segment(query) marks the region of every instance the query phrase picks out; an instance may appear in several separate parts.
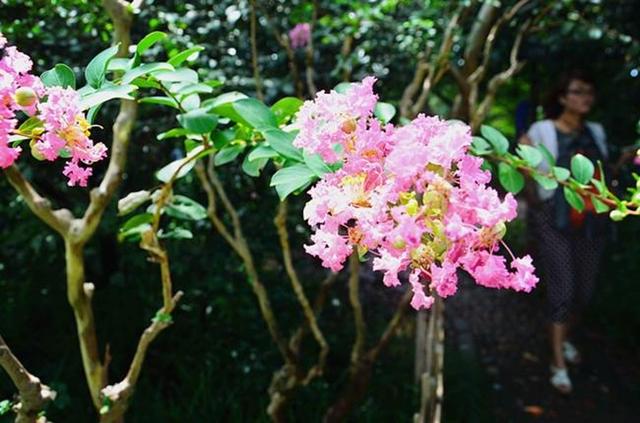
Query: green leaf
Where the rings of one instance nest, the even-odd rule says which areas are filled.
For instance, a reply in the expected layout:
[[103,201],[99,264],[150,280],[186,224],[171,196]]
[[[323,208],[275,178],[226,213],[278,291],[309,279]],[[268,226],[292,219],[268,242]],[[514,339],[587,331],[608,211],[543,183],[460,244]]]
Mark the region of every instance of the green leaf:
[[80,105],[81,110],[85,110],[101,104],[116,98],[133,100],[134,99],[130,94],[138,88],[133,85],[124,85],[104,84],[101,88],[81,98]]
[[492,173],[495,171],[493,166],[489,160],[484,159],[480,168],[483,170],[488,171]]
[[99,111],[102,106],[102,104],[98,104],[98,105],[91,107],[87,112],[86,117],[87,121],[91,124],[93,123]]
[[85,70],[85,77],[87,82],[91,87],[98,88],[103,84],[107,68],[109,61],[118,53],[119,46],[115,45],[101,52],[90,61]]
[[199,83],[193,84],[194,83],[189,83],[179,89],[176,93],[178,95],[183,95],[185,96],[196,93],[203,93],[207,94],[213,92],[213,88],[208,85],[203,83]]
[[149,213],[143,213],[134,216],[130,218],[120,227],[118,235],[118,240],[121,242],[125,240],[134,240],[139,239],[140,235],[151,228],[151,223],[153,219],[153,214]]
[[260,144],[250,152],[247,156],[247,161],[253,161],[263,159],[268,159],[280,156],[274,149],[269,146],[264,144]]
[[137,55],[141,55],[152,46],[159,41],[167,37],[166,33],[158,31],[155,31],[148,34],[142,39],[138,43],[136,47],[136,51]]
[[593,163],[586,157],[581,154],[577,154],[572,157],[571,162],[571,171],[573,174],[575,179],[582,184],[588,184],[592,178],[594,174],[595,169]]
[[158,134],[156,138],[159,140],[163,140],[171,138],[178,138],[186,136],[186,135],[190,132],[183,128],[174,128],[172,129]]
[[210,80],[205,80],[204,83],[209,86],[215,89],[216,88],[217,88],[224,85],[225,84],[221,81],[216,79],[212,79]]
[[179,106],[175,100],[169,97],[152,96],[150,97],[145,97],[137,101],[140,103],[144,103],[161,105],[176,108],[174,109],[179,109]]
[[279,125],[284,123],[291,117],[296,114],[303,103],[303,101],[296,97],[285,97],[276,102],[270,109],[275,114],[277,121]]
[[75,75],[72,69],[68,66],[64,64],[56,64],[53,68],[47,71],[43,72],[40,78],[43,83],[45,87],[59,86],[64,88],[69,87],[75,90],[76,84]]
[[40,128],[44,129],[44,123],[37,117],[34,116],[29,118],[25,121],[19,126],[18,131],[23,134],[31,134],[35,129]]
[[211,138],[215,148],[219,150],[226,146],[231,142],[236,139],[235,132],[231,129],[226,129],[226,130],[214,132]]
[[180,124],[191,133],[198,134],[208,134],[217,126],[218,120],[217,116],[206,112],[204,109],[196,109],[177,116],[177,119]]
[[118,211],[118,215],[122,216],[127,214],[133,211],[138,207],[151,199],[151,192],[144,190],[129,193],[128,195],[118,201],[117,205]]
[[375,105],[374,114],[375,116],[384,123],[388,123],[392,120],[396,113],[396,108],[392,104],[383,102],[379,102]]
[[592,196],[591,199],[592,205],[593,203],[594,208],[597,213],[602,213],[606,212],[610,210],[610,207],[594,196]]
[[235,91],[224,93],[214,98],[207,100],[203,102],[203,107],[212,108],[212,109],[226,104],[230,104],[236,101],[243,99],[248,98],[245,94]]
[[502,161],[498,166],[498,172],[499,180],[503,187],[508,191],[512,193],[516,194],[521,191],[524,186],[525,181],[523,175],[510,165]]
[[180,52],[171,57],[168,61],[168,63],[174,66],[180,66],[183,62],[188,61],[194,60],[198,52],[204,50],[204,47],[200,46],[196,46]]
[[247,174],[253,177],[258,177],[261,171],[268,162],[269,158],[265,158],[265,157],[252,160],[249,159],[249,155],[247,155],[243,161],[242,166],[242,170]]
[[184,110],[189,111],[191,111],[197,109],[205,110],[206,112],[206,109],[200,107],[201,104],[199,95],[197,93],[193,93],[183,98],[180,102]]
[[10,412],[12,408],[12,405],[11,401],[7,400],[3,400],[1,401],[0,402],[0,416],[1,416]]
[[283,200],[290,194],[307,186],[317,178],[315,173],[304,164],[295,164],[295,165],[278,170],[271,179],[270,186],[275,187],[280,199]]
[[170,324],[174,322],[170,313],[167,313],[161,310],[159,310],[156,314],[152,320],[153,322],[157,322],[165,324]]
[[561,182],[566,180],[569,178],[570,174],[569,170],[561,167],[555,167],[555,165],[552,169],[552,172],[556,179]]
[[591,183],[592,182],[600,194],[606,195],[606,194],[608,191],[606,184],[605,184],[600,181],[596,179],[592,179]]
[[334,87],[334,89],[337,93],[344,94],[350,89],[353,84],[354,83],[348,82],[342,82],[340,83]]
[[206,208],[195,201],[183,195],[174,195],[171,202],[165,207],[166,214],[172,217],[183,220],[192,220],[196,221],[208,218]]
[[177,227],[172,229],[167,232],[160,230],[158,236],[162,239],[193,239],[193,234],[189,229]]
[[486,140],[493,146],[493,148],[498,155],[504,155],[508,150],[509,146],[509,142],[506,137],[497,130],[491,127],[486,125],[481,125],[481,133]]
[[268,145],[285,158],[300,162],[304,160],[301,150],[293,145],[292,143],[295,138],[295,134],[285,132],[277,128],[273,128],[262,131],[263,134]]
[[172,71],[159,71],[153,74],[153,77],[159,81],[166,82],[185,82],[198,83],[198,77],[197,72],[191,69],[185,68],[179,68]]
[[492,153],[492,148],[490,144],[482,137],[474,136],[472,139],[471,149],[474,155],[484,155]]
[[531,146],[527,145],[521,144],[516,149],[518,155],[531,167],[536,168],[541,162],[543,158],[542,153],[537,149]]
[[564,196],[568,203],[575,209],[580,212],[584,211],[584,206],[585,206],[583,198],[578,194],[570,188],[568,186],[564,186],[563,193],[564,191]]
[[123,76],[121,82],[124,84],[129,84],[137,78],[145,75],[152,74],[159,71],[171,71],[175,69],[169,63],[157,62],[155,63],[148,63],[134,68],[126,72]]
[[247,98],[233,102],[233,108],[244,121],[257,130],[264,130],[270,128],[278,128],[278,123],[275,115],[268,107],[258,100],[251,98]]
[[221,149],[216,155],[214,159],[214,165],[219,166],[228,163],[236,159],[236,158],[244,149],[246,145],[240,144],[232,144]]
[[548,149],[542,144],[540,144],[536,147],[538,148],[549,165],[551,167],[555,166],[555,159],[554,157]]
[[314,172],[314,174],[320,178],[327,173],[331,173],[331,169],[318,154],[308,154],[305,152],[303,152],[304,161],[307,166]]
[[107,71],[125,72],[131,69],[132,64],[131,60],[127,58],[123,58],[115,57],[109,61],[107,67]]
[[532,176],[535,181],[546,190],[552,190],[557,188],[558,184],[555,180],[539,174],[534,173]]
[[[168,164],[159,170],[155,175],[157,179],[165,183],[169,181],[176,172],[178,172],[175,179],[179,179],[189,173],[193,168],[198,159],[214,152],[215,148],[209,148],[205,150],[204,146],[200,145],[189,152],[185,158],[176,160]],[[192,160],[190,159],[196,157]],[[183,165],[186,161],[187,163]]]

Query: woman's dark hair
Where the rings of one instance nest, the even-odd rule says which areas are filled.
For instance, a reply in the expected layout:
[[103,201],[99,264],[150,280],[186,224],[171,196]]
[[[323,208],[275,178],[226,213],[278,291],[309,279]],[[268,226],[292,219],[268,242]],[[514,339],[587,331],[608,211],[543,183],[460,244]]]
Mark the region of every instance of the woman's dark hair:
[[549,93],[543,106],[546,118],[551,119],[555,119],[560,116],[564,109],[564,106],[560,102],[560,98],[566,95],[572,81],[578,80],[588,84],[595,88],[595,81],[586,71],[577,69],[563,73],[556,82],[553,88]]

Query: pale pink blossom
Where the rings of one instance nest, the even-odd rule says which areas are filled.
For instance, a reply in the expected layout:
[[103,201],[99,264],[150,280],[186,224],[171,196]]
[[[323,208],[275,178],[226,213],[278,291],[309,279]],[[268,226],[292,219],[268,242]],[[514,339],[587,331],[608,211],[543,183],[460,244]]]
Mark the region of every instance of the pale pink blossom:
[[428,309],[432,306],[434,302],[434,298],[431,296],[427,296],[424,291],[424,287],[420,281],[418,276],[416,272],[412,272],[409,277],[409,280],[413,294],[412,298],[410,303],[413,308],[417,310],[424,309]]
[[68,185],[73,186],[78,185],[82,187],[86,187],[89,176],[93,173],[91,168],[83,168],[78,165],[76,161],[68,161],[62,173],[69,178]]
[[326,162],[340,161],[342,169],[326,175],[309,191],[310,199],[304,208],[304,217],[314,229],[307,252],[321,259],[324,266],[336,271],[341,269],[352,251],[369,251],[374,256],[372,269],[383,272],[383,283],[387,286],[402,285],[400,275],[407,270],[413,295],[411,305],[417,309],[430,307],[436,294],[443,298],[456,294],[458,286],[457,270],[463,269],[470,273],[481,286],[529,292],[538,282],[530,257],[513,258],[509,270],[505,258],[496,254],[505,230],[505,223],[515,219],[517,203],[511,193],[502,198],[488,185],[492,174],[481,169],[482,160],[469,154],[471,135],[468,127],[458,122],[447,122],[435,117],[419,116],[404,126],[383,125],[372,115],[378,97],[373,91],[374,78],[367,78],[361,83],[352,85],[345,93],[320,92],[314,100],[305,103],[298,114],[296,125],[300,130],[293,144],[308,152],[320,154]]
[[305,48],[309,43],[311,38],[311,27],[309,23],[301,23],[294,26],[289,32],[289,37],[291,44],[292,49]]
[[[6,46],[6,40],[0,33],[0,48],[5,48],[0,59],[0,168],[6,168],[12,165],[18,158],[22,148],[11,144],[13,135],[29,138],[25,142],[35,141],[33,153],[51,161],[58,159],[63,152],[70,157],[62,173],[69,178],[69,185],[86,186],[88,177],[92,174],[91,168],[79,166],[81,164],[90,165],[106,157],[107,150],[105,145],[101,143],[94,144],[90,137],[90,126],[80,108],[80,97],[77,92],[69,88],[54,87],[46,88],[38,77],[29,73],[33,64],[29,57],[12,46]],[[43,125],[38,132],[22,133],[18,130],[20,111],[39,119]]]

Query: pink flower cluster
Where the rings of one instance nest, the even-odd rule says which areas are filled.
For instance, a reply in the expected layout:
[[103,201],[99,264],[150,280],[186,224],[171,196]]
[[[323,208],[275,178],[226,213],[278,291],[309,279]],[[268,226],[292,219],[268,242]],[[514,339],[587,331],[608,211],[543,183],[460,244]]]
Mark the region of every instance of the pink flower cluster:
[[[28,56],[20,52],[13,46],[6,46],[7,40],[0,33],[0,48],[4,48],[0,61],[0,168],[7,168],[16,161],[21,151],[21,147],[12,145],[13,138],[23,136],[31,139],[31,151],[35,158],[53,161],[60,157],[69,158],[62,173],[69,178],[68,185],[86,186],[88,178],[93,170],[80,164],[90,165],[106,157],[106,146],[101,143],[94,144],[90,137],[90,126],[80,108],[80,96],[70,88],[53,87],[45,88],[39,78],[31,74],[32,62]],[[18,111],[35,119],[35,123],[28,133],[21,133],[18,124]]]
[[294,26],[289,32],[289,38],[293,49],[303,48],[309,44],[311,37],[311,27],[309,23],[301,23]]
[[395,286],[400,284],[399,273],[407,271],[413,293],[412,306],[417,309],[430,307],[436,294],[443,298],[455,294],[458,282],[457,269],[463,269],[473,276],[478,284],[493,288],[508,288],[529,293],[538,282],[530,256],[513,258],[508,267],[504,257],[497,255],[506,228],[504,223],[516,218],[516,202],[511,193],[501,200],[496,191],[488,186],[492,174],[481,169],[482,160],[468,153],[471,138],[468,126],[421,115],[405,126],[382,125],[372,114],[378,97],[373,92],[374,77],[367,77],[343,94],[320,92],[314,101],[306,101],[296,118],[299,132],[293,144],[311,153],[317,153],[328,162],[341,161],[342,169],[326,175],[309,191],[311,198],[304,208],[304,217],[315,230],[311,238],[313,243],[305,247],[307,252],[321,259],[324,266],[339,271],[350,254],[372,252],[374,270],[384,271],[384,285]]

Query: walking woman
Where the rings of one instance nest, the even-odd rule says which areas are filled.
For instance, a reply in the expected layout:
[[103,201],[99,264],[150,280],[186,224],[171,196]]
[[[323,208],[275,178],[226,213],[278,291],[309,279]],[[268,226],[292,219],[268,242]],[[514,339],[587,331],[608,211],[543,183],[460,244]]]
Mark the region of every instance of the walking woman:
[[[536,185],[532,193],[531,221],[537,242],[537,262],[542,268],[542,275],[546,285],[550,326],[550,338],[552,357],[550,382],[554,388],[565,394],[571,393],[572,385],[567,365],[580,362],[580,353],[569,340],[569,330],[581,310],[589,301],[593,293],[606,238],[608,221],[605,215],[596,215],[590,202],[585,198],[585,211],[580,213],[571,208],[564,198],[562,188],[548,191]],[[558,166],[569,168],[571,157],[579,152],[595,163],[600,160],[605,165],[609,157],[605,133],[601,124],[585,120],[587,115],[591,111],[595,97],[595,86],[592,80],[582,72],[574,71],[559,78],[557,86],[551,93],[545,112],[547,119],[534,123],[520,141],[531,146],[544,145],[555,158]],[[540,170],[548,171],[548,165],[544,162]]]

